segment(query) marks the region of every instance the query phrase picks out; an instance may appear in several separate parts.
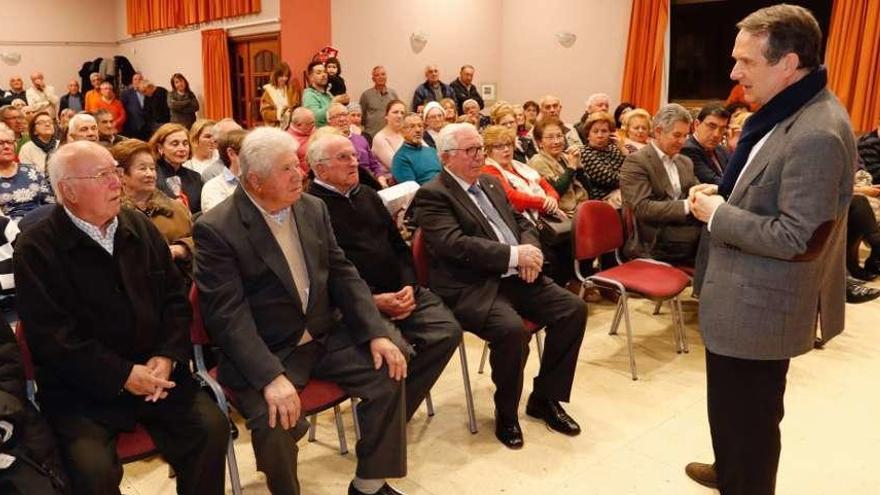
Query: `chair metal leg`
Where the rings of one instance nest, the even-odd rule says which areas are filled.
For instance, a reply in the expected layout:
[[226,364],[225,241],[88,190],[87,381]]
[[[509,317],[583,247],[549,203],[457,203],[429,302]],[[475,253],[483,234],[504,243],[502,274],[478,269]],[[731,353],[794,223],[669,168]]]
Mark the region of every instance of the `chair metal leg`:
[[675,301],[681,326],[681,331],[680,336],[682,347],[684,353],[689,353],[689,347],[686,334],[686,329],[684,324],[682,304],[679,295],[675,299]]
[[544,330],[542,329],[537,331],[536,331],[534,335],[539,359],[539,362],[542,361],[544,348],[543,335]]
[[634,348],[630,318],[627,299],[626,290],[621,290],[621,298],[625,322],[626,327],[627,341],[632,378],[634,381],[638,379],[634,354]]
[[459,352],[465,393],[466,405],[468,416],[469,429],[472,434],[476,434],[478,430],[475,417],[474,403],[469,375],[469,371],[466,353],[466,349],[463,339],[459,345]]
[[428,391],[425,397],[426,409],[427,407],[427,413],[429,417],[433,417],[435,414],[433,406],[432,399],[430,391]]
[[352,396],[351,401],[351,407],[354,424],[354,430],[356,435],[356,439],[359,440],[361,439],[361,430],[359,420],[358,409],[359,399]]
[[655,304],[654,310],[652,314],[654,315],[658,315],[660,312],[662,306],[662,302],[664,301],[657,301]]
[[316,438],[316,428],[317,414],[313,414],[309,419],[310,427],[309,426],[308,442],[314,442]]
[[681,334],[681,324],[679,320],[677,308],[674,299],[668,299],[671,310],[671,314],[673,325],[673,336],[675,349],[678,354],[682,353]]
[[234,442],[232,438],[229,439],[227,451],[227,460],[230,480],[230,484],[232,488],[233,495],[242,495],[242,491],[239,473],[234,448]]
[[482,354],[478,371],[479,374],[483,374],[484,370],[485,364],[487,360],[489,352],[488,342],[484,342]]
[[616,335],[620,324],[623,310],[623,304],[619,299],[616,309],[615,313],[610,330],[609,331],[609,335]]
[[338,405],[333,407],[339,440],[339,447],[341,455],[345,455],[348,453],[348,449],[347,444],[342,417],[340,409]]

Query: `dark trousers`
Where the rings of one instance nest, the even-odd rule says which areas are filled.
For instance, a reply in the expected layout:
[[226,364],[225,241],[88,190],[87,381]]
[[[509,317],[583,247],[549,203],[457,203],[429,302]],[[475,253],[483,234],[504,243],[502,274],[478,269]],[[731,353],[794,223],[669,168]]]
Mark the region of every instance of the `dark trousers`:
[[789,360],[747,360],[718,355],[706,350],[708,414],[715,459],[715,466],[721,495],[774,495],[777,469],[781,447],[779,426],[784,414],[783,403]]
[[849,209],[847,232],[846,266],[851,275],[863,277],[864,272],[859,262],[859,253],[860,245],[864,241],[872,248],[869,259],[876,260],[880,255],[880,229],[878,229],[878,222],[868,200],[863,196],[858,194],[853,196]]
[[407,421],[411,418],[443,371],[461,341],[462,331],[459,324],[450,310],[446,307],[438,296],[429,290],[422,288],[415,288],[416,308],[408,318],[393,322],[397,327],[406,341],[413,347],[415,354],[408,362],[406,385],[406,415]]
[[[358,409],[362,435],[356,446],[358,461],[356,476],[367,479],[396,478],[406,476],[405,396],[404,384],[389,378],[387,364],[375,370],[368,345],[350,346],[332,351],[325,350],[319,342],[313,341],[295,349],[283,362],[288,378],[300,389],[310,377],[336,382],[347,394],[361,399]],[[261,392],[254,389],[236,390],[236,404],[247,421],[247,427],[252,431],[252,441],[258,470],[266,474],[269,491],[275,495],[296,495],[300,493],[297,471],[298,448],[296,442],[307,432],[308,424],[302,415],[296,426],[285,432],[277,422],[275,428],[269,428],[267,406]]]
[[[164,402],[148,403],[137,397],[135,417],[151,435],[159,451],[174,469],[177,476],[177,490],[179,494],[204,495],[224,493],[225,457],[229,433],[229,424],[216,404],[205,391],[196,391],[193,401],[185,404]],[[86,416],[67,414],[63,411],[51,411],[47,416],[58,440],[62,458],[71,482],[72,494],[93,495],[120,495],[119,484],[123,475],[123,469],[116,453],[116,440],[120,431],[97,422]]]
[[502,279],[497,296],[490,309],[483,328],[471,330],[477,335],[488,342],[490,351],[489,358],[496,391],[494,396],[497,414],[505,420],[516,419],[523,386],[523,370],[528,357],[530,335],[525,330],[523,318],[540,325],[546,325],[546,336],[543,357],[538,375],[534,378],[533,393],[538,397],[552,400],[568,402],[580,348],[586,326],[586,306],[583,301],[573,294],[557,285],[548,277],[542,275],[533,283],[527,284],[515,275]]

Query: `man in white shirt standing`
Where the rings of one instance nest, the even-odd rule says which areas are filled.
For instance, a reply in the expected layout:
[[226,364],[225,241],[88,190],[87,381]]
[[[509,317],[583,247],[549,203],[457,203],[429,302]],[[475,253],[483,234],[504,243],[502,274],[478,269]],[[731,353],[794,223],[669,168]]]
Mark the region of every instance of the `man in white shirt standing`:
[[689,189],[699,183],[694,174],[692,161],[680,152],[687,138],[692,118],[685,108],[677,104],[670,104],[661,108],[653,119],[654,140],[637,152],[628,155],[620,171],[620,185],[624,206],[633,212],[638,234],[627,241],[626,250],[628,257],[647,257],[672,263],[693,265],[700,235],[701,223],[691,215],[687,197]]

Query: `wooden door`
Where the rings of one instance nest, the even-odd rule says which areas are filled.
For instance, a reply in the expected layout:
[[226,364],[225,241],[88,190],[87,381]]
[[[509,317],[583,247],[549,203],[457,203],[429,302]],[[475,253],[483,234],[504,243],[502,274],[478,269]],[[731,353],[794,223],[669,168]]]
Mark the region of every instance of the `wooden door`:
[[232,39],[230,52],[232,58],[231,65],[232,71],[233,111],[234,119],[247,129],[262,124],[262,119],[259,112],[259,106],[263,91],[263,86],[269,82],[271,72],[280,62],[280,43],[277,33],[268,36],[264,35],[239,38]]

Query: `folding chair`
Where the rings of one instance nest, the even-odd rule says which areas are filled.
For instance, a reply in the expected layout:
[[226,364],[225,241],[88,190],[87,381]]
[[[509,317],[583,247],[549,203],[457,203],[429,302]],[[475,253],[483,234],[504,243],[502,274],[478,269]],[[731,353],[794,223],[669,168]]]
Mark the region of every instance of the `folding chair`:
[[[298,391],[301,403],[302,414],[310,418],[310,425],[308,441],[315,442],[317,414],[331,408],[334,410],[339,442],[340,454],[344,455],[348,453],[347,443],[339,404],[350,398],[337,384],[328,381],[311,379],[302,390]],[[197,287],[193,284],[189,296],[193,311],[193,315],[191,327],[191,340],[193,344],[196,373],[211,389],[221,408],[228,417],[229,404],[235,405],[236,401],[234,393],[230,390],[219,385],[216,379],[217,367],[207,370],[204,357],[205,348],[210,348],[210,339],[204,326],[204,322],[201,313]],[[235,462],[234,452],[232,448],[232,439],[230,439],[230,472],[234,474],[236,481],[238,477],[238,469],[231,464]],[[355,426],[357,431],[357,420],[355,414]],[[354,412],[355,407],[353,402],[352,408]]]
[[[620,295],[609,334],[615,335],[622,315],[625,319],[627,341],[632,379],[637,380],[637,375],[628,305],[628,294],[637,294],[656,302],[670,301],[673,307],[674,341],[677,353],[689,352],[685,333],[679,295],[690,284],[690,279],[684,272],[667,264],[648,259],[637,259],[625,262],[620,259],[618,250],[623,246],[624,238],[620,217],[613,207],[601,201],[589,200],[578,205],[573,224],[574,270],[577,277],[582,283],[581,296],[589,283],[616,290]],[[619,265],[586,277],[581,271],[580,261],[595,258],[612,251],[617,254]]]

